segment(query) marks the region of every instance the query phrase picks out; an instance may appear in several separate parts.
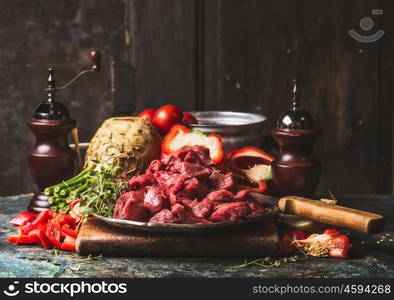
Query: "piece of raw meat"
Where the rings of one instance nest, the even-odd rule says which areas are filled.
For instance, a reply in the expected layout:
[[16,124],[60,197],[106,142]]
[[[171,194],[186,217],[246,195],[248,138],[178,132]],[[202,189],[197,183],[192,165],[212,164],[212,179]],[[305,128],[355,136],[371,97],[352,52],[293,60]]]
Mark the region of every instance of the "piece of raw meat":
[[206,196],[206,200],[207,199],[213,203],[226,202],[231,202],[235,201],[235,197],[230,191],[222,189],[222,190],[213,191]]
[[149,210],[152,214],[153,215],[160,211],[161,210],[166,208],[167,209],[170,207],[169,200],[164,194],[160,188],[156,187],[147,187],[146,189],[146,193],[143,202],[143,206]]
[[146,174],[141,174],[143,175],[139,175],[132,177],[129,181],[129,188],[130,190],[141,191],[147,186],[150,186],[158,184],[157,183],[156,177],[152,176],[154,175]]
[[225,203],[220,205],[216,207],[214,212],[212,214],[209,219],[210,220],[214,222],[220,222],[231,221],[233,222],[238,220],[247,218],[251,212],[251,208],[247,202],[232,202],[230,203]]
[[114,218],[130,220],[139,221],[146,221],[149,217],[149,213],[145,207],[144,209],[143,203],[144,197],[144,193],[140,191],[132,191],[124,193],[122,196],[121,195],[118,199],[115,206]]
[[212,201],[206,198],[202,201],[198,202],[199,201],[194,201],[190,204],[189,205],[192,209],[194,216],[201,219],[207,219],[213,211],[214,207],[214,205]]
[[149,222],[154,223],[175,223],[179,222],[179,219],[174,216],[171,211],[167,209],[164,209],[159,212],[155,214],[152,218],[150,218]]
[[210,186],[212,190],[217,190],[224,189],[231,190],[235,188],[235,182],[232,173],[228,173],[224,174],[218,170],[214,170],[209,177],[208,181]]

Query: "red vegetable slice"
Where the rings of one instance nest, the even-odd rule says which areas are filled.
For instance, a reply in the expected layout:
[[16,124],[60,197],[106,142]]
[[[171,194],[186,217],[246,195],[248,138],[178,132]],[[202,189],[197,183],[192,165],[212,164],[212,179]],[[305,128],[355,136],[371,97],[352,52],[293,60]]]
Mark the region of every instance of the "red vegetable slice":
[[19,226],[26,221],[30,221],[35,219],[37,216],[37,214],[29,212],[30,211],[26,211],[22,212],[13,218],[10,222],[11,224],[15,226]]
[[208,148],[210,152],[210,156],[212,161],[216,164],[220,164],[223,160],[224,156],[224,152],[222,140],[220,135],[214,134],[205,135],[199,131],[192,131],[188,128],[182,125],[178,124],[172,127],[168,133],[164,138],[162,142],[162,156],[173,154],[177,150],[185,146],[193,146],[195,145],[204,146]]
[[33,224],[43,224],[45,223],[52,218],[52,211],[50,210],[45,210],[41,212],[40,212],[37,217],[32,223]]
[[26,235],[31,231],[35,229],[39,229],[43,227],[52,217],[52,213],[50,210],[46,210],[39,213],[36,219],[32,222],[31,223],[27,221],[23,222],[19,228],[19,231],[21,235]]
[[40,229],[42,230],[39,230],[38,237],[38,238],[42,246],[46,249],[52,248],[53,246],[53,244],[46,235],[46,226]]
[[53,220],[49,221],[51,222],[48,222],[46,230],[46,235],[56,248],[60,249],[61,245],[61,241],[63,236],[64,236],[61,231],[61,227],[59,223]]
[[37,242],[37,238],[36,236],[22,235],[17,237],[16,244],[35,244]]
[[66,235],[66,236],[62,244],[61,245],[60,249],[70,251],[74,251],[76,250],[75,245],[75,239],[71,237]]
[[269,166],[274,159],[274,157],[255,147],[245,147],[229,153],[227,158],[226,167],[229,171],[233,172],[239,180],[239,187],[257,193],[264,193],[267,191],[268,187],[266,180],[270,179],[271,170]]
[[19,228],[19,235],[6,237],[9,243],[24,244],[41,244],[44,248],[48,249],[54,246],[59,249],[70,250],[75,250],[75,239],[79,232],[75,230],[78,220],[64,213],[53,214],[50,210],[46,210],[37,215],[31,223],[28,218],[21,221],[22,218],[18,219],[18,222],[21,222]]
[[74,238],[77,238],[78,234],[79,233],[75,230],[71,228],[69,224],[64,224],[61,229],[63,233]]
[[76,251],[76,247],[75,244],[63,243],[60,248],[61,250],[72,251]]
[[64,213],[58,213],[54,218],[54,220],[60,224],[67,224],[73,227],[75,227],[78,221],[69,215]]
[[17,239],[19,236],[13,235],[14,236],[9,236],[7,237],[7,241],[10,243],[16,243]]

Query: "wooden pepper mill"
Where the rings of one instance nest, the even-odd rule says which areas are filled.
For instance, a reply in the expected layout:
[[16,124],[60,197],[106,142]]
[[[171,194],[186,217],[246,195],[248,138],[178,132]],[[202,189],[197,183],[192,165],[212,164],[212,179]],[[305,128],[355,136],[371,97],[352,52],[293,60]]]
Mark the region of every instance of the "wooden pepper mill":
[[293,89],[291,99],[291,107],[289,111],[282,115],[279,119],[276,127],[271,132],[274,139],[279,144],[280,150],[279,154],[272,163],[273,182],[279,196],[285,196],[292,195],[308,197],[313,195],[319,182],[321,171],[321,166],[317,159],[313,156],[313,146],[320,134],[320,130],[315,127],[315,122],[308,112],[300,109],[300,92],[296,80],[293,80]]
[[69,146],[68,136],[76,124],[75,120],[71,118],[67,109],[63,104],[55,100],[55,92],[66,88],[78,78],[85,73],[97,71],[100,69],[100,52],[93,51],[89,54],[93,64],[91,68],[80,73],[72,79],[69,83],[62,87],[56,87],[54,73],[54,69],[49,68],[48,85],[46,91],[48,96],[47,99],[37,106],[34,112],[33,118],[28,121],[29,126],[36,138],[36,143],[33,149],[28,153],[27,157],[29,170],[33,179],[39,188],[39,192],[35,193],[28,206],[28,210],[36,213],[50,208],[49,197],[42,192],[45,188],[56,184],[71,177],[73,174],[75,163],[75,153]]

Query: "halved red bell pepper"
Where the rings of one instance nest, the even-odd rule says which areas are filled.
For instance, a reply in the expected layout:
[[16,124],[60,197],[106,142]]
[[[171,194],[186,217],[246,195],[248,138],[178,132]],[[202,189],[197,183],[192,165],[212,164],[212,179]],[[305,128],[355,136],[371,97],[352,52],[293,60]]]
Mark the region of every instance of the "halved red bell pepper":
[[177,150],[185,146],[194,146],[196,145],[203,146],[209,149],[211,159],[215,164],[219,164],[223,161],[224,157],[224,152],[222,140],[221,136],[216,134],[212,134],[206,135],[199,131],[192,131],[188,128],[182,125],[178,124],[173,126],[163,140],[161,149],[162,151],[162,156],[173,154]]
[[10,223],[11,224],[15,226],[19,226],[26,221],[31,221],[37,218],[37,214],[27,211],[25,211],[20,213],[11,220]]
[[341,235],[337,230],[333,229],[327,229],[321,234],[313,234],[305,239],[295,240],[293,242],[297,247],[301,247],[308,255],[315,256],[328,256],[340,258],[347,258],[350,245],[349,238],[345,235]]
[[245,147],[234,151],[233,151],[228,154],[226,165],[227,169],[235,174],[239,179],[243,179],[243,183],[239,183],[239,188],[246,189],[252,192],[259,193],[263,193],[267,191],[268,186],[266,181],[271,179],[271,172],[270,165],[274,158],[274,157],[255,147]]

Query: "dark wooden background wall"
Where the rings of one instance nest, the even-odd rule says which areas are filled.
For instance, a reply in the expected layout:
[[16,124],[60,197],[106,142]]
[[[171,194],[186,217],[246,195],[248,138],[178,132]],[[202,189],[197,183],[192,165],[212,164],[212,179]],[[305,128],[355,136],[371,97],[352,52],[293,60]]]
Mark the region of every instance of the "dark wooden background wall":
[[[207,109],[258,112],[268,116],[267,135],[281,111],[287,109],[291,78],[297,77],[302,81],[304,106],[311,111],[324,133],[316,147],[316,153],[323,163],[323,173],[319,191],[326,194],[329,189],[335,194],[352,193],[392,193],[393,59],[393,34],[394,6],[390,0],[375,1],[257,0],[114,0],[110,1],[88,0],[0,0],[0,196],[34,191],[34,185],[27,171],[25,154],[35,140],[25,124],[34,108],[45,96],[46,67],[56,67],[58,83],[64,82],[89,63],[85,53],[94,47],[103,52],[103,68],[101,73],[84,78],[60,95],[78,122],[82,141],[88,141],[102,121],[111,115],[132,114],[148,107],[154,108],[167,103],[179,104],[184,109]],[[383,28],[385,34],[379,41],[367,44],[353,40],[347,33],[351,27],[363,33],[359,26],[360,18],[368,16],[374,19],[375,26],[367,35]],[[383,8],[383,16],[371,16],[371,9]]]

